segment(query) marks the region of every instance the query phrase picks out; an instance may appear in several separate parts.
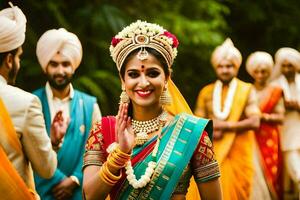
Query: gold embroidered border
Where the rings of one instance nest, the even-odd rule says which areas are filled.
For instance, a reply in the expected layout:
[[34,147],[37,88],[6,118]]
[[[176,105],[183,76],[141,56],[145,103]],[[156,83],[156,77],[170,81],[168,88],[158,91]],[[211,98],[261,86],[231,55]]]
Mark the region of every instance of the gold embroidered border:
[[138,198],[141,199],[149,199],[149,195],[154,186],[158,190],[162,190],[162,188],[156,185],[155,184],[160,175],[170,178],[166,175],[162,174],[163,171],[166,165],[168,165],[173,168],[177,167],[172,163],[168,162],[169,159],[173,150],[174,146],[185,121],[186,118],[183,114],[178,120],[173,131],[169,140],[161,156],[153,175],[150,182],[147,184],[143,191],[139,194]]
[[196,182],[202,182],[210,178],[211,177],[215,177],[220,176],[220,171],[219,166],[217,161],[216,160],[204,166],[197,168],[193,170],[194,172],[194,177]]

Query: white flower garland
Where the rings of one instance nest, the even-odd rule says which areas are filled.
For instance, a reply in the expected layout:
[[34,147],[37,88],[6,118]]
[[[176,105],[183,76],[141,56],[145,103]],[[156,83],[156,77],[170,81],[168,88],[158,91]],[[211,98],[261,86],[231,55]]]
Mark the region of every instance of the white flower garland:
[[221,111],[221,105],[222,91],[223,83],[219,80],[216,81],[213,92],[213,112],[216,117],[221,120],[226,120],[229,115],[232,106],[235,93],[237,86],[237,81],[235,77],[229,84],[229,87],[227,95],[225,101],[223,111]]
[[[145,21],[138,20],[138,21],[133,23],[126,27],[114,37],[120,39],[129,38],[133,38],[137,35],[146,35],[149,37],[153,37],[159,35],[160,38],[168,43],[172,48],[172,50],[174,58],[177,56],[177,48],[174,48],[172,47],[174,42],[173,39],[168,37],[164,35],[162,35],[166,30],[162,27],[157,24],[148,23]],[[115,47],[114,48],[111,44],[110,49],[111,53]]]
[[279,78],[280,85],[281,85],[283,90],[284,96],[286,100],[291,101],[291,100],[300,102],[300,74],[296,74],[295,77],[295,81],[297,94],[291,94],[290,87],[288,82],[284,75],[281,75]]
[[152,161],[149,162],[147,167],[145,171],[145,174],[141,176],[141,177],[138,181],[134,173],[133,167],[132,169],[131,161],[129,161],[126,163],[125,170],[126,168],[127,180],[128,180],[130,185],[131,185],[136,189],[141,188],[145,186],[150,182],[152,174],[154,173],[154,170],[156,166],[156,162]]
[[116,35],[116,38],[130,38],[134,36],[134,35],[138,35],[142,34],[152,37],[150,36],[155,36],[155,35],[164,33],[165,29],[164,29],[160,26],[156,24],[148,23],[144,21],[138,20],[138,21],[133,23],[126,27],[120,32]]
[[[131,161],[127,161],[125,166],[127,178],[128,181],[131,186],[136,189],[141,188],[147,185],[150,181],[156,167],[156,164],[158,164],[154,161],[150,161],[145,171],[145,174],[141,176],[139,180],[137,180],[135,175],[134,173],[134,169],[132,168]],[[118,145],[118,143],[114,142],[107,148],[107,152],[110,153],[112,153]],[[158,139],[153,151],[152,154],[153,157],[156,157],[156,155],[158,148],[159,143],[159,139]]]

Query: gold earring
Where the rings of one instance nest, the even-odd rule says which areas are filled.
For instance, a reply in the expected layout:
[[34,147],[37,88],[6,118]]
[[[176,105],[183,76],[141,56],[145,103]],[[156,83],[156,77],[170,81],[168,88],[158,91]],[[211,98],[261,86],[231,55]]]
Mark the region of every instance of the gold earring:
[[163,91],[161,96],[160,97],[160,101],[161,105],[170,105],[172,101],[172,99],[169,93],[167,88],[166,87]]
[[120,95],[120,100],[119,104],[129,103],[130,101],[130,99],[128,95],[125,90],[126,89],[122,87],[122,91]]

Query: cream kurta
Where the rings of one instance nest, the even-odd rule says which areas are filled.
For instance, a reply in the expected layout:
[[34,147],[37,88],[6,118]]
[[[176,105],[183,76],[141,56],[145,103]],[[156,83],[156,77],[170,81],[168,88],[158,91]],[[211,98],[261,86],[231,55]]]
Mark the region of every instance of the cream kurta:
[[[300,113],[297,111],[292,111],[287,109],[285,113],[285,117],[280,137],[282,150],[285,151],[295,150],[300,149]],[[297,91],[295,83],[291,84],[289,84],[291,94],[296,96],[297,92]],[[279,80],[275,80],[272,84],[281,87],[283,90],[282,85],[281,86]],[[298,96],[300,95],[299,93]]]
[[34,189],[34,186],[32,169],[44,178],[49,178],[54,174],[57,164],[56,154],[52,149],[50,139],[47,134],[40,101],[36,96],[32,94],[13,86],[7,85],[5,80],[0,74],[0,96],[10,116],[21,143],[23,152],[19,154],[7,144],[0,141],[8,157],[14,166],[29,188]]

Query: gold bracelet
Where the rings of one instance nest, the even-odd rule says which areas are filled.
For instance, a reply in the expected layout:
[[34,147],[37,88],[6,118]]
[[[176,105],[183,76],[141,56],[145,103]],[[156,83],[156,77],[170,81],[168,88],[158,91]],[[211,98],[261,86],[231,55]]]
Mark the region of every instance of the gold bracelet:
[[131,154],[123,153],[125,152],[121,151],[121,148],[120,150],[119,145],[115,150],[118,156],[125,159],[129,159],[131,156]]
[[116,169],[120,169],[125,167],[125,163],[121,165],[119,165],[115,162],[112,160],[115,158],[112,157],[107,159],[107,164]]
[[131,158],[125,158],[119,157],[119,156],[116,152],[112,152],[114,153],[111,153],[108,159],[110,159],[114,162],[119,165],[123,165]]
[[103,165],[99,171],[98,176],[99,174],[100,179],[108,185],[113,186],[118,182],[113,180],[112,180],[108,178],[106,174],[105,174],[103,170]]
[[107,165],[106,164],[101,167],[104,167],[103,172],[109,177],[107,178],[111,178],[109,179],[113,181],[118,181],[122,176],[122,175],[121,171],[118,176],[114,175],[109,169]]

